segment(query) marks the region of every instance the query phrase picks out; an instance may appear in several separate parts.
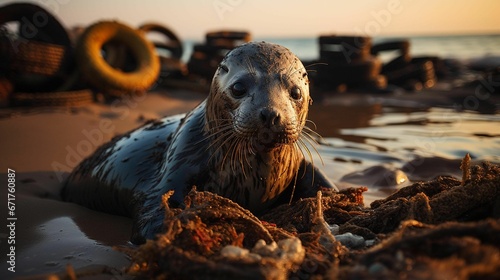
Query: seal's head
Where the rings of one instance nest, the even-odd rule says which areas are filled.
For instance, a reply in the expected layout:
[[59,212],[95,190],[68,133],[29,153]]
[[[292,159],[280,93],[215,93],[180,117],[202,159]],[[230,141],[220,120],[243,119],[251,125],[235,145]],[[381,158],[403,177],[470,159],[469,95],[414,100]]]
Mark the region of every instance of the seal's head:
[[253,153],[265,153],[284,145],[293,145],[298,140],[305,125],[308,111],[308,106],[312,102],[309,93],[309,83],[306,70],[300,60],[288,49],[280,45],[262,42],[253,42],[242,45],[229,52],[219,66],[213,78],[210,95],[207,100],[206,123],[206,130],[212,135],[217,132],[216,138],[221,145],[226,139],[234,139]]

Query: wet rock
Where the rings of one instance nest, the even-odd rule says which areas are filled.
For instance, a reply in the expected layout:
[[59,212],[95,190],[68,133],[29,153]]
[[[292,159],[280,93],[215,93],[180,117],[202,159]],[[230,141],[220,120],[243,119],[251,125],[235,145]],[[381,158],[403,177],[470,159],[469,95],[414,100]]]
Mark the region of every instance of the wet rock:
[[396,169],[383,166],[373,166],[361,171],[356,172],[345,175],[339,180],[355,184],[368,185],[374,187],[393,187],[397,188],[402,185],[409,182],[408,177],[405,172],[399,169]]

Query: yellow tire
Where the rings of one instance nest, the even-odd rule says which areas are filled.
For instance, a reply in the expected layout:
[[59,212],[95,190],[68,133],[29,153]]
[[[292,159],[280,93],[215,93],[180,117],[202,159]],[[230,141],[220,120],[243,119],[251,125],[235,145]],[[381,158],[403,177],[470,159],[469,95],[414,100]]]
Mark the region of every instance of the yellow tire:
[[[148,90],[156,80],[158,76],[160,68],[159,60],[154,48],[153,44],[146,40],[142,33],[123,24],[115,21],[102,21],[92,25],[86,29],[79,39],[76,50],[78,66],[82,74],[87,81],[94,86],[105,93],[115,96],[134,93],[142,93]],[[114,68],[108,64],[101,54],[101,50],[104,44],[111,41],[123,44],[129,49],[137,64],[134,70],[127,72]]]

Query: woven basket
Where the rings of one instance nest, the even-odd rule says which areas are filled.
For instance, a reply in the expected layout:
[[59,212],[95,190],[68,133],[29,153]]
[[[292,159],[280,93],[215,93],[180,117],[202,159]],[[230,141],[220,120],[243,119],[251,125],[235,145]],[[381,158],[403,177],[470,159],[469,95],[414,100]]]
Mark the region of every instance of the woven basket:
[[7,63],[2,67],[6,67],[5,71],[11,74],[35,74],[47,76],[51,76],[56,75],[61,68],[65,53],[65,48],[64,46],[34,41],[18,40],[8,41],[10,40],[3,38],[5,39],[0,40],[0,56],[6,58]]

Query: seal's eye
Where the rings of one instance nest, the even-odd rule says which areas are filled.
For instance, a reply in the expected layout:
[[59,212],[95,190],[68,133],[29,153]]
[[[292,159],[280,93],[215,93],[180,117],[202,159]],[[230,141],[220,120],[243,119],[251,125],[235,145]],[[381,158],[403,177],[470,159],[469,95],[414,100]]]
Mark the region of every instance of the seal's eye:
[[232,95],[236,98],[240,98],[244,96],[245,95],[247,90],[245,86],[240,82],[236,82],[236,83],[232,85],[231,90]]
[[227,66],[225,65],[220,65],[220,67],[223,71],[228,72],[229,72],[229,70]]
[[296,87],[295,87],[291,89],[290,95],[291,97],[296,100],[300,100],[302,98],[302,94],[300,88]]

